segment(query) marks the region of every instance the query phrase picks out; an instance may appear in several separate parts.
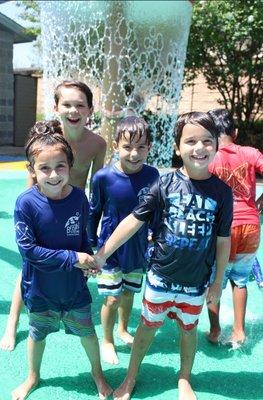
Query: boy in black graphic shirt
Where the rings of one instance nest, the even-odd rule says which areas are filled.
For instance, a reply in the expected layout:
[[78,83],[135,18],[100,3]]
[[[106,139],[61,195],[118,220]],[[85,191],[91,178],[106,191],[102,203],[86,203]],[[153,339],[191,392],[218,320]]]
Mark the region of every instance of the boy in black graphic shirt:
[[190,384],[190,376],[196,351],[198,318],[203,306],[212,265],[215,263],[217,271],[215,281],[208,289],[207,302],[215,304],[220,300],[223,274],[228,260],[230,248],[230,230],[232,219],[232,191],[224,182],[209,173],[208,166],[217,151],[217,133],[215,125],[208,114],[194,112],[182,115],[177,122],[176,151],[183,161],[183,167],[179,170],[162,176],[131,214],[121,222],[96,257],[99,264],[103,265],[108,257],[121,245],[126,241],[147,221],[154,219],[157,223],[154,238],[154,250],[151,257],[143,303],[141,322],[136,333],[127,375],[123,383],[114,393],[114,399],[128,400],[135,385],[139,367],[152,341],[157,330],[163,323],[166,315],[177,321],[181,336],[180,346],[181,362],[178,385],[179,393],[179,400],[195,400],[196,396]]

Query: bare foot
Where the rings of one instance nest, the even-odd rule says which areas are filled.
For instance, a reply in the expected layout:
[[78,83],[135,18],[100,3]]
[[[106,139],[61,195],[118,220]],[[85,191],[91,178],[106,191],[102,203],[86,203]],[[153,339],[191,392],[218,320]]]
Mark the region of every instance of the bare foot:
[[121,385],[113,392],[113,396],[114,400],[128,400],[131,398],[131,394],[135,386],[136,382],[134,379],[130,380],[126,378]]
[[26,399],[29,394],[36,388],[39,383],[39,379],[35,377],[28,377],[22,384],[12,391],[12,400],[22,400]]
[[128,347],[132,347],[133,342],[134,340],[134,338],[129,332],[125,331],[121,331],[123,332],[118,331],[118,336]]
[[112,343],[102,343],[101,346],[101,353],[103,361],[112,364],[119,364],[119,360],[116,353],[114,346]]
[[242,344],[244,343],[246,339],[245,333],[242,329],[242,331],[234,331],[232,332],[231,341],[234,342]]
[[188,380],[183,378],[180,378],[178,382],[178,389],[179,393],[178,400],[197,400],[197,398],[193,390],[192,389],[190,384]]
[[206,332],[205,337],[206,335],[206,339],[211,343],[214,344],[218,344],[220,340],[220,337],[221,331],[209,331],[211,332]]
[[97,387],[99,399],[102,400],[108,399],[106,398],[111,395],[113,391],[113,389],[109,386],[104,377],[102,374],[97,374],[99,375],[92,374],[94,381]]
[[246,337],[244,332],[242,331],[240,332],[232,332],[232,334],[230,338],[226,340],[224,344],[228,346],[230,346],[231,349],[229,350],[236,350],[243,346],[246,340]]
[[0,349],[4,350],[5,351],[13,351],[15,347],[16,341],[16,335],[18,324],[18,323],[17,319],[10,318],[10,316],[9,316],[6,327],[5,332],[3,336],[0,341]]

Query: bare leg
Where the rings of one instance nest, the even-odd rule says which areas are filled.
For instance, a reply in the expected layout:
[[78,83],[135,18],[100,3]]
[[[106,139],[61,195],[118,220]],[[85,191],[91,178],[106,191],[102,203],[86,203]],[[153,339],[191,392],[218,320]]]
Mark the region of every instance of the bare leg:
[[23,304],[21,293],[21,273],[20,273],[15,286],[12,299],[11,306],[7,322],[4,334],[0,341],[0,349],[5,350],[11,351],[15,349],[16,334],[18,324],[21,311]]
[[114,390],[113,396],[115,400],[129,400],[132,392],[136,383],[136,379],[139,369],[141,363],[154,338],[157,328],[151,328],[144,325],[141,322],[137,329],[135,336],[133,345],[128,369],[127,374],[125,379],[118,389]]
[[104,377],[101,366],[98,340],[96,334],[85,337],[81,337],[81,343],[85,350],[90,362],[92,370],[92,375],[98,391],[99,399],[103,400],[112,394],[112,389],[107,383]]
[[197,327],[189,331],[184,330],[180,327],[180,335],[181,333],[180,342],[180,354],[181,364],[178,383],[178,387],[179,393],[178,400],[196,400],[197,398],[190,384],[190,377],[191,373],[196,352],[197,342]]
[[45,347],[45,340],[41,341],[35,341],[29,337],[28,340],[28,357],[29,371],[27,379],[19,386],[12,392],[12,400],[24,400],[29,395],[31,391],[35,389],[39,383],[40,377],[40,370],[43,354]]
[[237,342],[242,344],[245,340],[245,318],[247,298],[247,289],[246,287],[242,288],[238,288],[233,282],[231,282],[233,294],[234,316],[234,323],[232,333],[232,340],[233,342]]
[[103,360],[111,364],[118,364],[119,362],[115,349],[114,345],[114,341],[113,332],[117,314],[117,312],[120,300],[119,297],[108,296],[105,300],[101,310],[101,321],[103,329],[104,334],[104,338],[101,347],[101,351]]
[[221,330],[219,319],[220,305],[220,303],[216,304],[210,304],[206,307],[208,307],[208,314],[210,322],[210,332],[206,332],[206,337],[208,341],[214,344],[218,343]]
[[132,335],[128,332],[128,326],[130,315],[132,310],[134,297],[134,293],[130,291],[124,290],[122,293],[121,297],[121,301],[120,305],[118,309],[119,319],[118,331],[118,335],[122,341],[126,344],[131,347],[134,339]]

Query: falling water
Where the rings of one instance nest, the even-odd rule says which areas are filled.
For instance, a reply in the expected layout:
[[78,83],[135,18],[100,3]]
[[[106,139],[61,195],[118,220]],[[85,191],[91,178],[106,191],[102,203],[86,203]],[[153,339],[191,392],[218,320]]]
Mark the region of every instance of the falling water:
[[191,18],[192,7],[189,0],[176,1],[46,1],[40,2],[42,35],[45,107],[46,115],[51,115],[53,107],[53,92],[56,85],[63,80],[71,78],[85,81],[95,94],[97,100],[96,109],[100,110],[102,118],[100,130],[111,149],[111,140],[116,120],[131,111],[144,116],[146,110],[150,110],[153,114],[151,118],[154,140],[151,155],[152,164],[164,167],[171,166],[173,133],[181,88],[186,50]]

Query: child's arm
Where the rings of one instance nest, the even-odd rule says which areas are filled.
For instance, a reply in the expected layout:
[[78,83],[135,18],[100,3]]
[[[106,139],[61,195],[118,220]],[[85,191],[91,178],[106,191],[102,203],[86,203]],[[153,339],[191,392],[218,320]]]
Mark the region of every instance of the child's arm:
[[82,216],[83,221],[82,228],[82,240],[81,251],[83,252],[78,252],[77,254],[78,258],[78,262],[74,266],[81,269],[84,271],[84,275],[89,276],[90,274],[94,276],[95,274],[99,272],[95,265],[97,265],[94,260],[93,255],[92,257],[93,253],[91,246],[90,241],[88,237],[87,227],[89,215],[89,203],[85,195],[85,202],[83,203]]
[[23,210],[17,205],[14,213],[15,223],[16,240],[20,254],[22,255],[24,261],[28,261],[34,267],[44,272],[50,273],[62,271],[72,271],[72,269],[76,267],[87,268],[92,265],[96,266],[96,265],[91,256],[85,253],[77,253],[77,251],[61,249],[56,250],[43,247],[38,245],[35,235],[31,216],[24,208]]
[[137,219],[133,214],[129,214],[125,219],[123,219],[103,246],[98,252],[95,257],[100,267],[104,265],[106,261],[118,248],[132,237],[142,226],[144,222]]
[[227,237],[221,237],[217,236],[216,253],[216,276],[214,282],[210,285],[207,297],[207,304],[211,303],[216,305],[219,301],[221,296],[222,290],[222,284],[225,268],[228,263],[230,254],[231,242],[231,236]]
[[88,221],[88,235],[90,243],[92,247],[97,247],[97,232],[99,224],[102,214],[104,206],[104,202],[103,189],[104,186],[102,180],[101,174],[96,174],[93,178],[92,193],[91,191],[90,202],[89,214]]
[[92,189],[92,179],[96,172],[104,166],[104,161],[106,153],[106,149],[107,145],[105,141],[103,139],[103,143],[100,143],[99,147],[100,151],[98,152],[93,160],[92,165],[91,175],[90,179],[91,187]]

